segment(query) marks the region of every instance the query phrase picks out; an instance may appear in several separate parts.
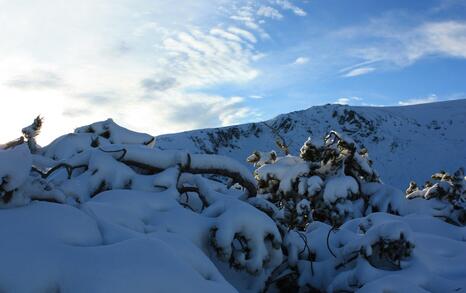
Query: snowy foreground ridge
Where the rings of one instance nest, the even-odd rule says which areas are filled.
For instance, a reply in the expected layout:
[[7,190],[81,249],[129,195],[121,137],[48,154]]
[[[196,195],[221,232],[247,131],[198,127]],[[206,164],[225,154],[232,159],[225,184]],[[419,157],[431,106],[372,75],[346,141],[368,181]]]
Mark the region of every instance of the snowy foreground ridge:
[[178,150],[160,150],[154,137],[122,128],[110,119],[79,128],[74,133],[61,136],[47,146],[41,147],[34,141],[42,126],[42,120],[38,118],[29,126],[24,128],[22,138],[0,146],[0,292],[368,292],[466,292],[466,180],[463,168],[434,174],[423,186],[411,182],[405,193],[384,183],[368,154],[373,150],[362,148],[346,133],[329,130],[324,137],[303,141],[299,151],[291,150],[283,141],[278,143],[285,155],[257,150],[246,158],[255,172],[241,162],[216,154],[199,154]]

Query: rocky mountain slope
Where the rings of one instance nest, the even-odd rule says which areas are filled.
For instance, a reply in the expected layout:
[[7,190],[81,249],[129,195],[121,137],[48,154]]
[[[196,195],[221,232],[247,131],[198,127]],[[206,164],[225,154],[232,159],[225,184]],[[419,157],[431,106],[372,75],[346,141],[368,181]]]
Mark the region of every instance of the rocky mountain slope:
[[281,115],[268,121],[219,128],[205,129],[162,135],[156,138],[156,146],[162,149],[182,149],[197,153],[222,154],[244,162],[247,156],[256,150],[263,151],[275,150],[279,151],[275,141],[280,138],[288,145],[290,152],[296,154],[306,139],[310,137],[315,141],[322,139],[325,133],[333,129],[351,136],[359,144],[367,148],[376,168],[384,182],[404,189],[412,178],[421,183],[433,173],[440,170],[454,171],[461,166],[466,166],[466,99],[426,104],[395,107],[360,107],[341,105],[331,105],[317,106],[304,110]]

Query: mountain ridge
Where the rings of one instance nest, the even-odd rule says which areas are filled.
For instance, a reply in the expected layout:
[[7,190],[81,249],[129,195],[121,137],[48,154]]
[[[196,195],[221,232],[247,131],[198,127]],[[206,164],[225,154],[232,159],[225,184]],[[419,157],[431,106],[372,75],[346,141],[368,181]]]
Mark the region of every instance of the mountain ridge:
[[320,141],[329,130],[336,130],[352,137],[358,144],[367,148],[375,166],[384,181],[399,188],[404,188],[413,179],[422,183],[433,173],[440,170],[453,171],[466,164],[466,99],[405,106],[377,107],[329,104],[278,115],[274,118],[260,122],[248,123],[216,128],[208,128],[156,136],[157,147],[163,149],[181,149],[195,153],[205,153],[226,155],[243,162],[254,150],[263,151],[277,150],[282,155],[275,142],[277,138],[285,142],[292,154],[298,153],[301,146],[308,137],[315,141]]

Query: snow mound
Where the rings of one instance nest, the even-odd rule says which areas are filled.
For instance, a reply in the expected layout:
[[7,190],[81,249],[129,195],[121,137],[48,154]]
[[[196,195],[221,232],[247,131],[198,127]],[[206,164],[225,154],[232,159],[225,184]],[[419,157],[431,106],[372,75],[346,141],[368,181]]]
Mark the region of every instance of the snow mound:
[[[300,250],[295,250],[294,258],[301,273],[298,283],[302,286],[307,286],[313,288],[324,288],[329,292],[343,291],[380,292],[392,291],[397,292],[442,292],[464,290],[464,280],[466,280],[466,271],[460,268],[460,263],[466,259],[465,244],[466,229],[453,228],[437,219],[430,217],[415,215],[403,217],[391,215],[384,213],[374,213],[369,216],[353,220],[346,223],[337,230],[325,224],[316,222],[311,224],[305,236],[309,244],[309,249],[314,254],[314,258],[310,260],[298,254]],[[439,234],[439,229],[445,229],[451,233]]]
[[335,202],[340,199],[344,199],[348,198],[351,194],[355,194],[359,192],[358,182],[353,177],[349,176],[341,176],[339,177],[334,177],[328,179],[325,185],[325,189],[323,194],[323,198],[327,203],[331,203]]

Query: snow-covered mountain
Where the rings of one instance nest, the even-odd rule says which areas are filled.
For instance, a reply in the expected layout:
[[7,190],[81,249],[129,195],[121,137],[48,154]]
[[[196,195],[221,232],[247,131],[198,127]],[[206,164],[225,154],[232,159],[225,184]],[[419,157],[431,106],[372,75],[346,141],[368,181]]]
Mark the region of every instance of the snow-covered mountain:
[[284,140],[292,153],[297,154],[304,141],[309,137],[315,140],[321,140],[328,131],[333,129],[351,136],[359,144],[365,146],[374,162],[374,166],[384,182],[404,189],[412,179],[422,182],[432,174],[440,170],[454,171],[461,166],[466,166],[466,100],[459,100],[409,106],[391,107],[360,107],[341,105],[333,105],[317,106],[304,110],[281,115],[268,121],[218,128],[196,130],[173,134],[161,135],[156,138],[156,145],[162,149],[178,149],[182,148],[191,152],[222,154],[244,162],[247,156],[256,150],[263,151],[278,150],[275,142],[277,138]]

